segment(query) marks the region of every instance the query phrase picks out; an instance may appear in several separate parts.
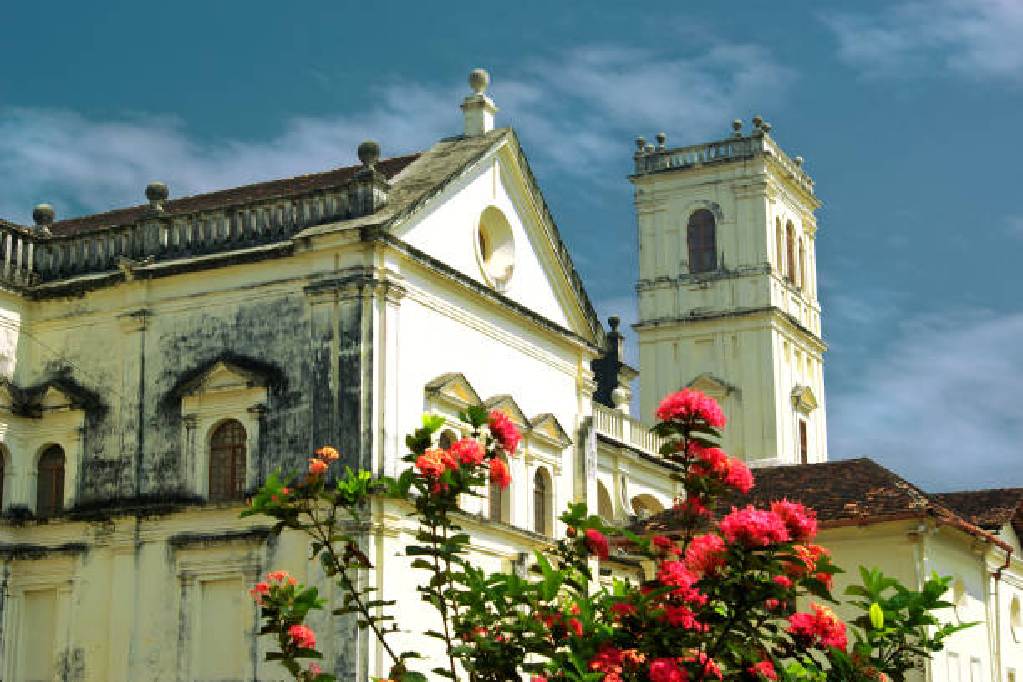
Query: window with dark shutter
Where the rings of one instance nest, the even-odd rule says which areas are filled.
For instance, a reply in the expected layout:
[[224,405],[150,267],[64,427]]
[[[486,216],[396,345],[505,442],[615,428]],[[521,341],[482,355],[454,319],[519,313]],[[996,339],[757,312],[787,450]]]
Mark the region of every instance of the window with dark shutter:
[[246,464],[246,432],[241,423],[235,420],[229,420],[217,427],[212,436],[210,448],[209,487],[209,501],[241,500],[244,495]]
[[801,419],[799,422],[799,443],[800,463],[804,464],[808,463],[808,449],[807,426],[806,421]]
[[37,476],[36,512],[38,516],[47,517],[59,514],[63,510],[65,467],[65,455],[63,450],[60,446],[54,445],[47,448],[39,458]]
[[796,280],[795,233],[792,223],[788,223],[786,231],[787,233],[786,237],[787,277],[790,283],[795,284]]
[[690,273],[710,272],[717,269],[715,223],[714,215],[708,210],[701,209],[696,211],[690,216],[687,229],[687,237]]
[[545,535],[550,535],[550,531],[548,519],[548,503],[550,488],[548,477],[544,468],[538,468],[534,477],[534,492],[533,497],[534,523],[533,525],[535,532]]

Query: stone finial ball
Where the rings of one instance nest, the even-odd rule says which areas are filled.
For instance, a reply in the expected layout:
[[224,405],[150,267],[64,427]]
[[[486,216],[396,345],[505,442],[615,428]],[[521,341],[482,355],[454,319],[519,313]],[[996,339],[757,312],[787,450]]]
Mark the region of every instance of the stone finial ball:
[[752,120],[754,127],[759,128],[763,125],[763,118],[759,115],[755,115]]
[[797,167],[802,167],[804,163],[804,158],[801,156],[796,156],[793,160]]
[[667,138],[666,134],[663,132],[659,132],[656,136],[656,141],[660,146],[664,146],[666,142]]
[[490,75],[484,68],[476,68],[471,71],[468,78],[468,83],[475,94],[479,95],[485,92],[490,83]]
[[742,120],[737,118],[732,121],[732,127],[735,132],[740,132],[742,128],[743,124]]
[[764,121],[761,127],[765,133],[769,133],[772,129],[772,125],[768,122]]
[[638,136],[635,140],[635,145],[636,143],[637,150],[641,151],[645,148],[646,144],[646,139],[642,136]]
[[620,324],[620,318],[617,316],[610,316],[608,319],[608,323],[612,332],[617,332]]
[[32,213],[33,219],[36,225],[40,225],[42,226],[54,223],[55,213],[54,209],[50,204],[42,203],[35,206]]
[[164,182],[158,181],[153,181],[146,186],[145,193],[146,198],[151,202],[158,202],[166,200],[169,195],[169,191],[168,187]]
[[357,152],[359,160],[366,166],[370,166],[378,161],[380,156],[380,146],[375,140],[366,140],[359,145]]

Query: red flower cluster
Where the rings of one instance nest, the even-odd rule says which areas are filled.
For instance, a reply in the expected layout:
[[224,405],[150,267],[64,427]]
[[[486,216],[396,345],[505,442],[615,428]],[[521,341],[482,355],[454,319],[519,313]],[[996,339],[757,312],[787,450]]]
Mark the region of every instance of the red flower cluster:
[[304,625],[297,624],[288,627],[288,635],[299,648],[311,649],[316,647],[316,639],[315,634],[312,629]]
[[667,396],[662,400],[655,412],[657,418],[662,421],[676,421],[689,423],[700,422],[715,428],[725,427],[726,419],[717,402],[713,399],[699,391],[689,388],[685,388],[678,392]]
[[816,512],[799,503],[791,502],[786,498],[771,504],[770,509],[782,519],[793,541],[802,542],[810,540],[816,535],[817,527]]
[[773,680],[777,680],[778,676],[776,671],[772,662],[768,660],[764,660],[751,665],[746,671],[751,675],[760,679]]
[[485,455],[485,451],[482,445],[476,440],[472,438],[463,438],[451,445],[450,450],[451,455],[463,465],[472,466],[478,466],[483,462]]
[[517,428],[508,416],[500,410],[495,409],[490,411],[488,418],[488,425],[491,433],[505,452],[511,455],[515,453],[521,439],[521,436]]
[[680,667],[678,660],[673,658],[659,658],[651,661],[649,669],[649,676],[650,682],[686,682],[690,679],[688,674],[684,669]]
[[327,471],[330,463],[339,459],[340,454],[333,446],[325,445],[314,452],[315,457],[308,459],[308,475],[309,479],[315,479],[324,475]]
[[718,569],[726,564],[726,546],[724,540],[717,534],[703,534],[693,538],[686,549],[684,558],[686,567],[695,574],[702,576],[714,574]]
[[765,547],[773,544],[790,541],[790,535],[782,518],[772,511],[755,509],[751,504],[742,509],[737,509],[733,507],[731,513],[724,517],[719,524],[719,529],[728,542],[741,544],[747,547]]
[[744,494],[748,493],[754,485],[753,475],[745,463],[736,458],[729,457],[722,449],[715,447],[705,447],[694,441],[690,441],[687,445],[687,453],[695,459],[692,469],[692,473],[702,476],[713,476],[719,479],[726,485]]
[[609,542],[607,537],[602,533],[594,529],[586,529],[585,534],[585,540],[588,550],[602,560],[607,560],[609,556]]
[[824,558],[829,556],[828,550],[820,545],[812,544],[804,544],[802,545],[794,545],[792,549],[796,555],[796,561],[789,561],[784,564],[784,570],[789,576],[797,578],[811,576],[825,584],[830,591],[832,580],[831,574],[818,570],[818,563]]
[[439,479],[445,471],[458,469],[459,464],[449,451],[438,448],[432,448],[427,450],[416,459],[415,465],[423,476],[433,479]]
[[264,597],[271,595],[271,589],[276,589],[286,585],[291,586],[297,585],[297,580],[293,577],[289,575],[287,571],[279,570],[268,572],[264,581],[258,582],[248,591],[257,604],[263,604]]
[[496,485],[502,489],[507,488],[511,482],[511,476],[506,462],[502,459],[498,457],[493,457],[489,463],[489,467],[490,481],[492,485]]
[[697,575],[687,569],[683,562],[674,560],[668,560],[661,563],[657,573],[657,579],[662,585],[675,588],[670,594],[688,603],[701,604],[706,603],[706,597],[695,586],[699,579]]
[[609,644],[603,644],[588,664],[590,670],[604,673],[603,682],[620,682],[624,679],[623,675],[627,669],[631,672],[638,668],[645,660],[645,655],[634,649],[621,650]]
[[814,613],[805,613],[801,612],[793,614],[789,617],[789,626],[787,630],[798,642],[804,645],[811,646],[816,643],[825,648],[833,647],[844,651],[847,647],[847,636],[845,624],[829,609],[816,604],[810,604]]

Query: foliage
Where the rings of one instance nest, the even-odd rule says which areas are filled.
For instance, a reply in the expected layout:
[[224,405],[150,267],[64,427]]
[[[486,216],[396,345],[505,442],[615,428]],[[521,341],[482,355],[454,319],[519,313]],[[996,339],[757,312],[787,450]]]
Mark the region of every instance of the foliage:
[[[443,643],[444,660],[428,672],[440,678],[501,682],[532,674],[532,681],[677,682],[708,680],[901,680],[920,658],[940,649],[945,638],[963,626],[940,625],[932,612],[943,607],[948,580],[934,575],[917,593],[874,570],[860,569],[863,584],[849,589],[850,604],[863,612],[851,622],[855,641],[850,648],[846,626],[829,607],[834,567],[827,551],[813,542],[817,530],[816,513],[800,504],[780,499],[763,510],[746,505],[716,519],[713,512],[722,495],[746,494],[755,483],[748,467],[716,446],[726,419],[716,403],[699,392],[687,389],[664,398],[653,431],[665,440],[659,454],[673,465],[684,494],[674,505],[673,536],[642,537],[608,525],[580,504],[571,504],[561,517],[569,532],[535,554],[531,575],[484,571],[470,561],[470,538],[460,523],[459,501],[510,482],[506,458],[516,456],[520,435],[504,413],[471,406],[461,417],[468,436],[442,449],[434,443],[444,420],[429,415],[406,440],[408,466],[396,480],[348,469],[332,479],[329,468],[340,456],[332,447],[318,449],[305,474],[286,479],[272,475],[244,513],[275,517],[278,530],[290,528],[310,535],[312,553],[344,593],[335,615],[348,615],[380,641],[390,665],[389,680],[419,682],[429,678],[413,668],[416,652],[395,652],[388,641],[398,627],[389,613],[395,602],[380,598],[359,577],[373,566],[359,545],[371,499],[383,497],[406,503],[418,524],[414,542],[405,548],[413,568],[424,571],[419,593],[437,611],[436,625],[424,633]],[[310,610],[324,605],[314,589],[274,580],[256,586],[253,593],[262,606],[263,634],[276,635],[279,651],[268,654],[301,680],[333,680],[313,664],[303,670],[300,659],[318,657],[312,633],[298,630]],[[609,562],[612,544],[622,547],[645,567],[643,578],[595,579],[600,562]]]

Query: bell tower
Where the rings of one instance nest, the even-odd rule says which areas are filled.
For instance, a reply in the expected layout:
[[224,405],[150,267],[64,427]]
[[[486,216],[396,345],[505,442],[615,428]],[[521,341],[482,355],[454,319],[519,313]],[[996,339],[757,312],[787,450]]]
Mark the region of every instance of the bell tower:
[[748,134],[739,120],[732,122],[733,134],[726,139],[678,148],[667,148],[665,135],[659,133],[656,146],[637,138],[633,182],[639,234],[638,324],[641,418],[649,421],[661,396],[689,385],[719,399],[728,419],[723,445],[728,452],[756,466],[824,461],[828,457],[823,379],[823,353],[815,262],[816,209],[821,207],[801,157],[789,158],[770,135],[771,126],[757,116]]

